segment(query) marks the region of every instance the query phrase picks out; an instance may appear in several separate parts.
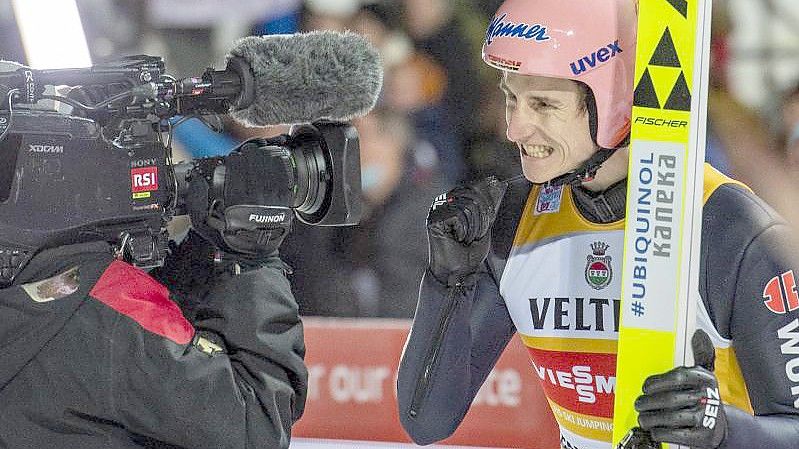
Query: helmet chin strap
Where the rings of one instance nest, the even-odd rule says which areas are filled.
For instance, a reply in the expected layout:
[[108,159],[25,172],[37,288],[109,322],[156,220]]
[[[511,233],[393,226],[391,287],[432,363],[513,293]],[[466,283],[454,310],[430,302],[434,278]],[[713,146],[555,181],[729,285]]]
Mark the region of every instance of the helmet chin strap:
[[554,178],[543,185],[551,187],[557,187],[563,185],[569,185],[578,186],[585,182],[592,180],[595,176],[597,171],[602,165],[613,153],[615,149],[600,148],[592,156],[576,169]]

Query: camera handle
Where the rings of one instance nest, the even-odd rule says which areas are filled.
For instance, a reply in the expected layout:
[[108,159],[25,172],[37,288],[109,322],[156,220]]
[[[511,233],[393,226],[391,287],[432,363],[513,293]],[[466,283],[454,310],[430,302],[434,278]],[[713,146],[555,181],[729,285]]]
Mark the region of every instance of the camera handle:
[[149,230],[139,230],[137,231],[126,231],[121,234],[121,241],[116,250],[116,257],[127,261],[142,269],[156,268],[162,265],[166,254],[166,237],[164,233],[154,233]]

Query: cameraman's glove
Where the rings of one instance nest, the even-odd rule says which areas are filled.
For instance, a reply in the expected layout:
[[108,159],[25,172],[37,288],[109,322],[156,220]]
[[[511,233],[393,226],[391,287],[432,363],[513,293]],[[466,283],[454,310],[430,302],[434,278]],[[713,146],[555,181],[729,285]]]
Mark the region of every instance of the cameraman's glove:
[[727,433],[727,422],[723,404],[720,397],[717,378],[713,373],[715,357],[714,347],[708,335],[703,330],[697,330],[692,339],[692,345],[696,366],[692,367],[678,367],[664,374],[649,376],[643,386],[643,393],[635,402],[635,408],[639,415],[638,419],[640,427],[651,434],[652,439],[658,442],[678,444],[697,448],[716,449],[724,440]]
[[[186,198],[186,205],[195,231],[225,253],[235,255],[237,259],[257,260],[274,253],[291,230],[293,210],[286,206],[291,200],[287,197],[289,181],[285,171],[262,153],[261,148],[245,147],[226,157],[224,181],[214,176],[213,159],[200,163],[191,171]],[[211,183],[219,183],[211,187]]]
[[429,246],[429,267],[432,274],[437,280],[449,286],[460,285],[479,270],[490,249],[490,229],[495,219],[502,199],[507,188],[507,182],[498,180],[494,177],[490,177],[470,186],[458,187],[436,198],[428,214],[427,223]]

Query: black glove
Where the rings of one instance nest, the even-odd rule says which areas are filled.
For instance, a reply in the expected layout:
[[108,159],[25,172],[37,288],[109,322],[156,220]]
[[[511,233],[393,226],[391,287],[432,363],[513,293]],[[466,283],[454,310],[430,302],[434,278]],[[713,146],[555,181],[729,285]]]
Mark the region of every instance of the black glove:
[[244,148],[228,156],[223,185],[210,188],[210,182],[218,182],[214,177],[212,164],[200,163],[190,172],[186,197],[186,205],[194,230],[225,253],[233,254],[240,259],[259,259],[274,253],[290,231],[294,213],[292,209],[284,205],[291,203],[287,197],[289,190],[285,186],[289,184],[284,170],[267,170],[275,165],[265,161],[260,149],[249,147]]
[[481,265],[487,256],[490,246],[490,229],[498,212],[501,201],[507,188],[507,182],[498,180],[494,177],[490,177],[470,186],[458,187],[436,198],[428,214],[427,221],[429,248],[429,265],[431,273],[437,280],[450,286],[462,284],[472,275],[479,271]]
[[692,339],[692,345],[696,366],[692,367],[678,367],[666,373],[650,376],[643,385],[643,395],[639,396],[635,402],[635,409],[639,414],[638,419],[640,427],[651,434],[652,439],[658,442],[678,444],[698,448],[716,449],[720,446],[727,434],[727,422],[723,403],[720,397],[717,378],[713,373],[715,357],[715,350],[709,337],[703,330],[697,330]]

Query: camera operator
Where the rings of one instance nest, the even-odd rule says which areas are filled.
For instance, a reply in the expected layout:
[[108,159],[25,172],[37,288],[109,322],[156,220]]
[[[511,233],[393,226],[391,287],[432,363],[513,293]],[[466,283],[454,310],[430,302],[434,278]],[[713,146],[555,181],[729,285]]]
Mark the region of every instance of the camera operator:
[[[188,204],[194,227],[180,245],[173,245],[163,266],[149,273],[121,260],[113,241],[91,232],[65,232],[39,247],[22,250],[12,236],[0,232],[0,273],[22,267],[10,282],[0,283],[0,447],[13,449],[40,448],[120,449],[125,448],[288,448],[291,426],[303,413],[307,384],[302,325],[278,249],[289,228],[268,237],[242,232],[235,241],[223,239],[197,210],[209,210],[202,195],[208,188],[202,176],[189,183],[196,209]],[[0,229],[7,229],[13,217],[0,215]],[[86,169],[102,171],[104,167],[86,160]],[[9,151],[0,158],[12,158]]]
[[[365,115],[375,104],[383,80],[379,53],[366,39],[353,33],[314,32],[306,34],[244,37],[233,43],[224,70],[207,69],[203,74],[178,80],[166,73],[162,58],[139,54],[85,68],[36,70],[24,66],[0,75],[0,337],[0,448],[285,448],[289,445],[291,425],[303,414],[307,385],[302,326],[278,249],[290,230],[293,218],[318,226],[355,225],[360,218],[360,177],[358,133],[348,120]],[[174,164],[171,151],[172,131],[191,116],[207,117],[223,113],[246,126],[295,124],[287,135],[244,141],[228,155]],[[167,224],[174,216],[189,215],[193,229],[180,245],[168,244]],[[43,100],[54,100],[73,109],[42,112]],[[67,86],[68,94],[49,92],[55,86]]]

